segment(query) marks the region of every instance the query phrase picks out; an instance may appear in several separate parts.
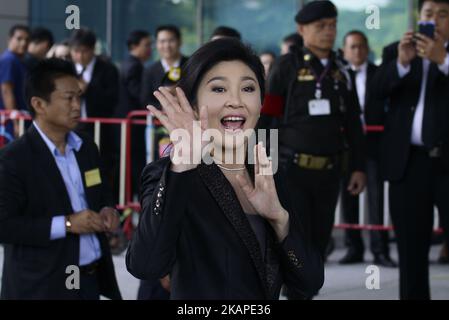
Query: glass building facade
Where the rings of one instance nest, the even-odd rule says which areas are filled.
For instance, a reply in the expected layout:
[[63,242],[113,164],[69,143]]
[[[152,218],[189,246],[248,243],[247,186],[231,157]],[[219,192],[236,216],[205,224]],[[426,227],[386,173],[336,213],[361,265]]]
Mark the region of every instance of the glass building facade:
[[[271,50],[277,53],[283,37],[295,31],[294,16],[301,6],[309,0],[32,0],[29,5],[29,21],[31,26],[44,26],[52,30],[58,42],[68,37],[72,31],[65,28],[65,21],[68,15],[64,12],[68,5],[77,5],[80,10],[80,23],[96,32],[99,41],[98,50],[111,56],[115,62],[121,61],[126,53],[126,39],[129,32],[135,29],[145,29],[153,34],[157,26],[163,24],[175,24],[180,27],[183,37],[183,53],[189,55],[204,42],[208,40],[213,29],[221,24],[233,27],[240,31],[245,42],[249,43],[258,51]],[[338,33],[336,48],[341,47],[344,34],[349,30],[357,29],[366,33],[370,41],[374,59],[380,58],[383,47],[393,41],[398,40],[408,27],[413,25],[416,0],[333,0],[339,10]],[[371,11],[366,11],[374,5],[378,9],[379,29],[368,29],[366,23]],[[157,53],[154,51],[153,60],[157,59]]]

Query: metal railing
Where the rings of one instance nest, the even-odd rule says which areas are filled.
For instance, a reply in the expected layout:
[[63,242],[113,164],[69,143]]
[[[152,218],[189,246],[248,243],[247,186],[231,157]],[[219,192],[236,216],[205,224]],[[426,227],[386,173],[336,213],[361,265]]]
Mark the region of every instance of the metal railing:
[[[94,127],[94,140],[100,150],[102,143],[100,138],[103,125],[120,125],[120,153],[119,176],[119,197],[117,207],[119,209],[125,209],[130,208],[136,211],[140,211],[140,206],[138,202],[134,201],[133,196],[131,173],[132,166],[131,139],[131,127],[134,125],[142,125],[146,126],[147,163],[153,162],[153,158],[155,142],[155,128],[160,125],[159,121],[153,118],[149,112],[145,111],[131,111],[125,119],[113,118],[88,118],[80,120],[83,123],[93,123]],[[389,193],[389,185],[387,181],[384,184],[384,194],[383,225],[374,225],[367,222],[368,205],[366,188],[359,196],[359,215],[358,224],[349,224],[344,222],[340,200],[337,205],[334,223],[335,228],[345,229],[368,230],[382,230],[387,231],[393,229],[390,218],[388,197]],[[5,144],[6,124],[10,121],[18,121],[19,131],[19,136],[25,132],[25,121],[32,120],[30,116],[16,111],[0,111],[0,148]],[[365,126],[366,132],[383,132],[383,126]],[[440,233],[438,212],[435,207],[434,214],[434,230]]]

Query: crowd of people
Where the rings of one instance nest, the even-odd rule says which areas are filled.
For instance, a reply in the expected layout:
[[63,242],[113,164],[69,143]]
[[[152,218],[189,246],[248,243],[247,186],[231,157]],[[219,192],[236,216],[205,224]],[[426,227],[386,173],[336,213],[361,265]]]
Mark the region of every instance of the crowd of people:
[[[384,180],[389,182],[389,203],[398,253],[398,262],[391,257],[389,231],[370,231],[370,248],[376,265],[400,269],[400,299],[430,299],[428,251],[433,240],[433,209],[437,206],[445,244],[449,243],[449,0],[419,0],[419,20],[435,27],[431,34],[409,31],[397,42],[385,47],[380,67],[369,61],[370,46],[367,34],[357,29],[345,34],[341,48],[335,53],[338,11],[330,0],[308,2],[295,17],[297,31],[282,40],[279,57],[272,50],[255,53],[243,42],[240,32],[224,25],[215,29],[207,42],[189,58],[181,52],[182,34],[176,25],[160,25],[153,34],[144,30],[132,30],[126,42],[128,54],[118,69],[108,56],[96,54],[97,35],[87,27],[74,31],[70,38],[56,44],[50,30],[17,25],[10,29],[7,49],[0,57],[0,110],[25,112],[33,118],[24,135],[19,137],[19,124],[14,120],[3,123],[0,132],[4,147],[0,152],[0,241],[5,249],[1,297],[5,299],[98,299],[100,295],[120,300],[107,237],[118,228],[120,215],[113,207],[117,203],[120,142],[120,130],[110,125],[101,129],[101,150],[94,145],[94,125],[80,122],[84,118],[124,118],[133,110],[149,110],[162,124],[155,134],[155,146],[149,149],[144,125],[131,128],[132,192],[140,195],[141,216],[127,253],[127,269],[141,281],[137,299],[277,299],[282,291],[290,299],[313,299],[323,284],[324,264],[331,251],[335,210],[340,196],[345,222],[357,225],[359,214],[359,194],[367,188],[369,224],[384,225]],[[280,173],[265,177],[257,173],[270,166],[269,147],[256,146],[256,165],[223,164],[179,166],[163,155],[171,133],[184,123],[207,119],[208,126],[229,135],[229,129],[278,129]],[[346,253],[340,264],[364,263],[364,245],[360,229],[345,230]],[[75,291],[65,288],[66,266],[79,265],[81,273],[81,290]],[[214,143],[216,148],[233,152],[243,146]],[[442,246],[440,263],[449,263],[447,245]],[[149,65],[154,41],[159,59]],[[385,126],[383,131],[365,130],[370,125]],[[148,150],[153,150],[152,159],[162,158],[147,165]]]

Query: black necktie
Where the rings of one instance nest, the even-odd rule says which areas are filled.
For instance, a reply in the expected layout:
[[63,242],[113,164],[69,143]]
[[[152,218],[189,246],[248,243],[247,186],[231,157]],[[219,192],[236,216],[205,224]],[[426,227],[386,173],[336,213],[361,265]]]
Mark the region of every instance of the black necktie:
[[353,89],[354,89],[355,92],[356,90],[356,71],[352,69],[350,69],[349,72],[350,77]]
[[82,79],[83,75],[86,70],[86,68],[87,67],[83,66],[81,71],[78,75],[79,79]]

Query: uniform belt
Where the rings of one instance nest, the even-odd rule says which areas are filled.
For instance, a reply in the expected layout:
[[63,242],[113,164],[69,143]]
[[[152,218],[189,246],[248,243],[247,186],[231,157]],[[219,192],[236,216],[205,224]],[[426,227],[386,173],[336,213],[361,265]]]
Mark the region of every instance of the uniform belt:
[[295,153],[294,157],[293,162],[301,168],[313,170],[329,170],[335,167],[337,156],[318,156],[301,153]]
[[98,269],[100,264],[97,260],[87,265],[81,266],[79,267],[80,271],[80,273],[87,275],[92,275],[96,273]]

